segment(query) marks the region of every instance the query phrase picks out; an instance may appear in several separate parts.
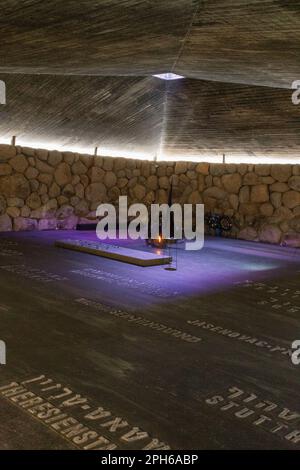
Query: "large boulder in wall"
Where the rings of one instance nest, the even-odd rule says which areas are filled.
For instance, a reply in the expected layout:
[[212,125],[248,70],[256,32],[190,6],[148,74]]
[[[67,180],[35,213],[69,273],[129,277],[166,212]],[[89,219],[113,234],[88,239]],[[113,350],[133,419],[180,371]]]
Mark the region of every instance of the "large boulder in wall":
[[57,210],[56,215],[58,219],[64,219],[74,214],[74,208],[71,206],[66,204],[64,205],[63,205]]
[[16,155],[16,147],[10,145],[2,144],[0,146],[0,162],[8,160]]
[[259,233],[259,239],[260,241],[272,244],[279,244],[281,240],[282,233],[279,227],[273,224],[265,224],[261,229]]
[[182,174],[186,172],[188,168],[188,163],[186,162],[176,162],[175,169],[175,174]]
[[104,183],[107,188],[111,188],[115,186],[117,182],[117,178],[115,174],[113,172],[109,171],[105,174],[104,181]]
[[25,231],[36,230],[38,225],[37,220],[28,218],[18,217],[14,219],[14,230],[17,231]]
[[203,195],[206,199],[206,197],[217,199],[226,199],[227,197],[227,192],[215,186],[212,187],[208,188],[204,191]]
[[31,191],[29,183],[25,177],[21,174],[18,173],[13,175],[2,177],[0,179],[0,194],[4,194],[7,197],[17,197],[22,199],[26,199],[29,195]]
[[289,222],[290,226],[293,230],[294,231],[300,233],[300,216],[297,216],[295,217]]
[[66,185],[72,181],[72,176],[71,172],[70,167],[67,163],[63,162],[58,165],[58,166],[55,171],[54,175],[56,183],[61,187]]
[[282,243],[283,246],[287,246],[291,247],[300,248],[300,233],[286,233],[283,238]]
[[74,215],[70,215],[70,216],[66,218],[61,220],[57,220],[57,227],[58,229],[67,230],[73,230],[76,228],[78,221],[78,217]]
[[99,201],[106,197],[106,188],[104,184],[102,183],[91,183],[86,189],[85,193],[86,199],[90,202],[94,202]]
[[40,219],[38,222],[38,230],[42,231],[45,230],[55,230],[57,227],[57,222],[56,218],[51,218],[53,219]]
[[291,165],[283,164],[275,164],[271,166],[271,176],[276,180],[280,182],[287,182],[290,177],[291,177],[292,173],[292,167]]
[[4,196],[0,195],[0,216],[4,214],[5,214],[7,205],[6,198],[5,200]]
[[289,187],[293,190],[298,191],[300,191],[300,176],[293,176],[289,179],[288,183]]
[[[51,166],[55,167],[60,163],[61,163],[63,157],[61,153],[61,152],[54,150],[52,151],[50,151],[49,154],[48,161]],[[48,151],[46,151],[44,155],[47,155],[46,152]]]
[[300,192],[292,190],[291,191],[287,191],[287,192],[283,194],[282,201],[284,205],[290,209],[292,209],[299,205],[300,205]]
[[12,168],[9,164],[5,163],[0,163],[0,176],[6,176],[12,173]]
[[12,223],[11,218],[6,214],[2,214],[4,215],[0,215],[0,232],[12,231]]
[[238,173],[232,173],[234,174],[223,175],[222,178],[222,182],[225,189],[228,193],[231,193],[238,194],[242,184],[242,179],[240,174]]
[[268,186],[264,184],[260,184],[258,185],[253,185],[251,188],[251,202],[256,203],[261,203],[268,202],[269,200],[269,195]]
[[28,161],[26,157],[23,155],[18,155],[10,159],[9,163],[13,169],[17,172],[24,173],[28,166]]
[[256,240],[258,236],[256,229],[253,227],[249,226],[244,228],[238,232],[237,237],[238,238],[243,240],[252,241]]

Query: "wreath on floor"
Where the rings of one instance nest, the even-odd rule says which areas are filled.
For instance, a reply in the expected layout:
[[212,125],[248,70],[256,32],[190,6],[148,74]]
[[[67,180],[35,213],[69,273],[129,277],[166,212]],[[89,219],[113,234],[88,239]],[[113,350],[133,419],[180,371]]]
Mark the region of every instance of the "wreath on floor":
[[219,232],[230,232],[233,226],[233,222],[232,219],[228,216],[227,216],[216,214],[209,213],[205,215],[205,221],[207,225],[211,230]]

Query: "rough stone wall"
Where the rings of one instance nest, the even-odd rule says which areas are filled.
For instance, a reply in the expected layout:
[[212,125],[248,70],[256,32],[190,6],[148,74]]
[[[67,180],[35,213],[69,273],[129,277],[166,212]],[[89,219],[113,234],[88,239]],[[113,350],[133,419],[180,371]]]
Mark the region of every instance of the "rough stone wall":
[[100,202],[117,202],[119,195],[128,195],[129,202],[160,203],[167,202],[171,176],[174,184],[174,202],[187,203],[205,203],[205,211],[228,215],[234,219],[234,225],[230,236],[249,240],[300,245],[300,165],[281,165],[217,164],[178,162],[151,162],[136,160],[85,155],[69,152],[62,152],[0,145],[0,231],[20,230],[73,229],[77,223],[95,221],[95,211]]

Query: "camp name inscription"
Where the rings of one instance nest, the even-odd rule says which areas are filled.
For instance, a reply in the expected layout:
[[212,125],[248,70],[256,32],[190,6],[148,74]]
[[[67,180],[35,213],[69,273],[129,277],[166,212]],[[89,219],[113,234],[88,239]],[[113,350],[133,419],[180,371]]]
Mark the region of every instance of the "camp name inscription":
[[171,292],[161,288],[160,286],[152,282],[146,281],[141,281],[134,279],[126,278],[119,275],[98,269],[90,268],[85,268],[81,270],[71,270],[70,272],[74,274],[78,274],[82,276],[87,278],[101,280],[111,284],[117,285],[121,287],[127,287],[139,290],[141,292],[158,297],[164,298],[171,297],[175,295],[179,295],[177,291]]
[[13,249],[6,248],[2,248],[0,251],[0,256],[8,257],[19,256],[23,256],[23,253]]
[[41,375],[21,382],[14,382],[0,387],[0,395],[9,401],[40,421],[76,447],[83,450],[112,450],[116,449],[131,450],[169,450],[170,446],[156,438],[151,438],[147,432],[136,426],[130,425],[125,418],[119,417],[106,408],[92,404],[89,399],[74,392],[69,388]]
[[16,247],[20,244],[18,242],[10,239],[2,238],[0,240],[0,248],[3,247],[8,247],[8,246],[12,247],[12,246]]
[[194,336],[166,325],[149,320],[144,317],[133,314],[119,309],[115,309],[107,305],[84,298],[75,299],[75,303],[76,302],[85,306],[94,308],[102,312],[127,321],[143,327],[149,328],[176,338],[190,343],[199,343],[202,339],[202,338]]
[[249,393],[237,387],[233,386],[228,389],[225,393],[211,396],[205,399],[205,403],[211,407],[218,408],[221,412],[229,414],[238,420],[245,422],[254,426],[262,428],[269,433],[298,446],[300,446],[300,413],[289,409],[271,401],[259,398],[259,396],[253,393]]
[[9,307],[3,304],[0,304],[0,312],[7,312],[9,311]]
[[17,242],[12,241],[4,239],[0,240],[0,256],[6,256],[4,257],[11,256],[21,256],[24,254],[14,248],[18,246]]
[[217,325],[203,321],[197,320],[189,320],[186,322],[190,325],[192,325],[222,336],[242,342],[260,348],[267,350],[271,353],[281,354],[281,355],[290,357],[292,354],[292,350],[289,348],[277,345],[249,335]]
[[298,289],[285,288],[275,285],[270,285],[263,283],[250,281],[246,281],[241,284],[242,288],[247,288],[270,295],[270,297],[256,301],[257,305],[265,306],[266,305],[275,310],[283,310],[288,313],[300,313],[300,290]]
[[24,264],[20,265],[0,265],[0,269],[11,273],[16,274],[28,279],[43,282],[45,283],[57,281],[65,281],[69,279],[66,277],[46,271],[38,268],[34,268],[27,265]]

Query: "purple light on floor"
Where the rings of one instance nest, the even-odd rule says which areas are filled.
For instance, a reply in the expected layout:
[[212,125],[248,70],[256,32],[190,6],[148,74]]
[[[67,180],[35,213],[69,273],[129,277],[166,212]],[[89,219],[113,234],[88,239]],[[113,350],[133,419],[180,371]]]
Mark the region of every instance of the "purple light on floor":
[[[73,263],[78,263],[84,268],[100,269],[109,273],[114,273],[123,279],[133,283],[137,281],[146,285],[152,284],[171,294],[165,298],[157,297],[153,294],[148,294],[143,302],[150,305],[159,302],[171,302],[180,297],[195,296],[201,296],[217,292],[229,290],[246,281],[270,282],[283,273],[286,277],[292,265],[295,271],[295,264],[300,266],[300,249],[299,254],[292,249],[272,245],[219,238],[207,237],[203,250],[192,252],[184,251],[184,243],[179,243],[177,248],[178,260],[178,271],[166,271],[163,266],[159,266],[143,268],[116,261],[82,253],[73,253],[57,249],[57,258],[66,257],[67,265],[70,270]],[[55,240],[67,238],[74,239],[80,239],[95,242],[99,241],[94,231],[69,231],[24,232],[11,234],[15,238],[21,236],[23,241],[27,240],[41,250],[49,246],[53,247]],[[167,253],[168,250],[156,249],[147,246],[144,240],[133,241],[129,239],[125,240],[105,240],[101,242],[131,248],[137,250]],[[88,279],[87,290],[91,289],[95,291],[106,285],[104,280]],[[121,284],[113,289],[116,302],[123,302],[123,290]],[[128,287],[128,295],[133,303],[138,291]]]

